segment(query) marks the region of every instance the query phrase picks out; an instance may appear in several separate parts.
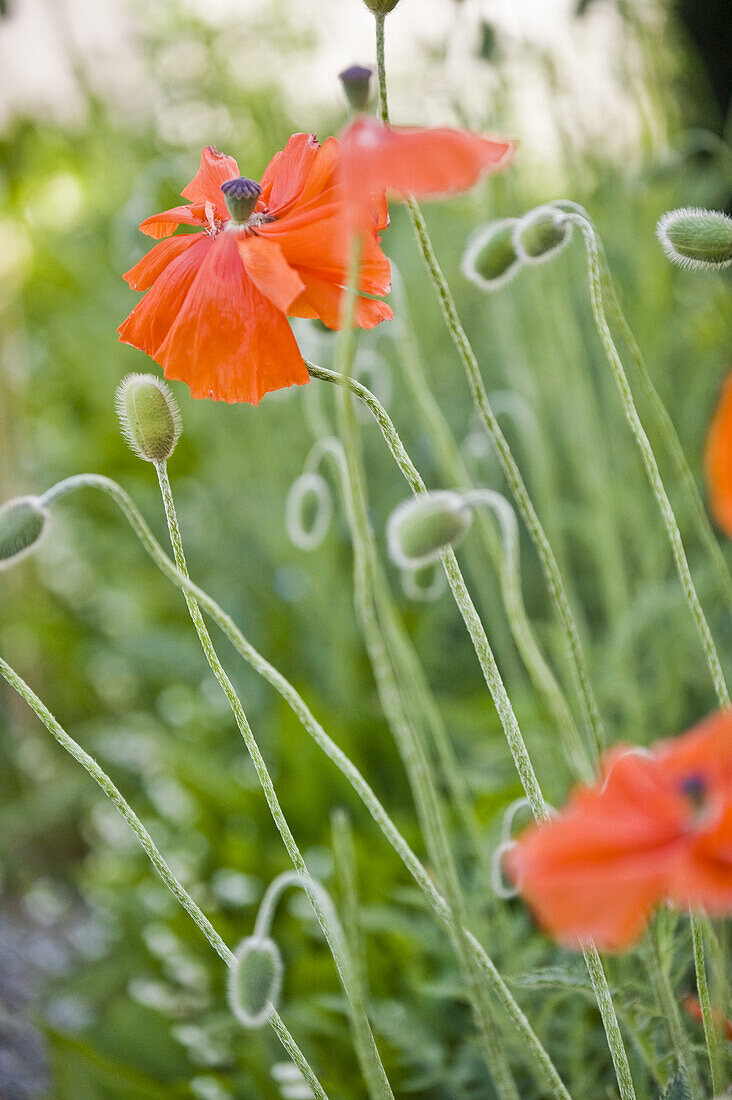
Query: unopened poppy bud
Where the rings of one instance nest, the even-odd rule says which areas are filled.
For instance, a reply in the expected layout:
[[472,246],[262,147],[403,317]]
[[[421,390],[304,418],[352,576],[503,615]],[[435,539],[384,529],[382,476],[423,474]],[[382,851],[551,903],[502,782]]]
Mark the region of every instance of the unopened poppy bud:
[[367,66],[353,65],[339,73],[339,77],[350,106],[356,111],[364,111],[368,105],[371,94],[371,82],[373,75],[373,69]]
[[495,290],[503,286],[517,274],[521,266],[521,259],[517,253],[514,241],[514,233],[520,221],[515,218],[508,218],[491,223],[475,237],[468,247],[463,258],[462,269],[467,278],[483,289],[488,290]]
[[388,522],[387,537],[390,556],[395,563],[403,568],[413,569],[438,559],[442,550],[459,543],[471,526],[473,513],[460,494],[452,491],[437,491],[405,502],[393,512]]
[[226,205],[233,221],[238,224],[245,224],[253,212],[261,193],[261,186],[257,182],[245,177],[235,177],[224,182],[220,188],[223,194]]
[[229,969],[228,997],[231,1010],[244,1027],[257,1028],[266,1023],[279,1001],[282,975],[282,961],[278,947],[271,938],[254,935],[243,940],[235,952],[235,960]]
[[696,208],[682,208],[665,213],[658,222],[656,234],[668,258],[679,266],[691,269],[715,269],[724,268],[732,264],[732,218],[722,212]]
[[153,375],[131,374],[120,383],[116,395],[116,407],[123,436],[132,450],[142,459],[155,463],[165,462],[173,452],[181,433],[181,421],[177,402],[166,384]]
[[520,259],[528,263],[542,262],[548,260],[565,246],[571,237],[572,225],[565,213],[550,205],[543,205],[531,211],[518,222],[514,232],[514,246]]
[[8,567],[30,552],[42,536],[48,517],[48,512],[36,497],[26,496],[9,501],[0,508],[0,568]]
[[385,15],[392,11],[400,0],[364,0],[365,5],[370,11],[376,15]]

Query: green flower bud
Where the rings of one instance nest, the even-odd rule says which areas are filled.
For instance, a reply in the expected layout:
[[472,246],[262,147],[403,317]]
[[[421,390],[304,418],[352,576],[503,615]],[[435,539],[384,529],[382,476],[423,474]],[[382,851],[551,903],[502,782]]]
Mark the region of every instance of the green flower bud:
[[517,254],[524,263],[544,262],[561,250],[569,242],[572,231],[572,224],[561,210],[548,204],[536,208],[528,213],[520,220],[515,228],[513,239]]
[[28,496],[9,501],[0,508],[0,568],[6,568],[31,552],[42,536],[49,514],[41,504],[39,498]]
[[371,95],[371,83],[373,75],[373,69],[367,66],[353,65],[338,74],[345,94],[351,107],[357,112],[364,111],[368,105]]
[[390,556],[395,563],[404,569],[414,569],[439,559],[441,550],[459,543],[471,527],[473,512],[459,493],[450,491],[437,491],[406,501],[393,512],[388,522],[387,537]]
[[514,234],[520,220],[514,218],[507,218],[489,224],[470,243],[463,257],[462,268],[464,275],[481,288],[490,291],[498,289],[510,281],[520,271],[521,261],[514,244]]
[[235,960],[229,971],[228,998],[231,1010],[245,1028],[257,1028],[266,1023],[279,1001],[282,976],[282,961],[278,947],[271,938],[255,935],[244,939],[235,952]]
[[682,208],[665,213],[658,222],[656,234],[668,258],[679,266],[691,269],[722,269],[732,264],[732,218],[721,212],[697,208]]
[[173,452],[181,432],[181,420],[177,402],[166,384],[153,375],[131,374],[120,383],[116,393],[116,407],[123,436],[130,447],[140,458],[155,463],[165,462]]
[[385,15],[392,11],[400,0],[363,0],[366,6],[374,15]]

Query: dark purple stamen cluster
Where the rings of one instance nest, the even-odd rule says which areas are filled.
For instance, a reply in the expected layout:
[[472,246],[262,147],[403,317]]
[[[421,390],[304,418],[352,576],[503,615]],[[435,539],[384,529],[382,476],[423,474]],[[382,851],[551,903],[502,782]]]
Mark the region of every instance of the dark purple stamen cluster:
[[691,775],[684,779],[681,785],[681,789],[683,793],[691,802],[695,808],[699,809],[704,805],[706,797],[707,789],[705,781],[703,777],[699,775]]

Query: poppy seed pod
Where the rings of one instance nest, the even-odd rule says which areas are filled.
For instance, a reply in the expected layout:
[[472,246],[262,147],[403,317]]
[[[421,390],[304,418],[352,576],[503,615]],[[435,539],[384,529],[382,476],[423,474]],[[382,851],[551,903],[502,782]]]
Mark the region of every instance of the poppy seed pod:
[[373,68],[356,64],[345,69],[338,74],[345,94],[351,107],[358,112],[365,110],[368,105],[371,95],[371,83],[373,75]]
[[156,463],[164,462],[172,455],[181,433],[181,419],[177,403],[167,385],[153,375],[130,374],[120,384],[116,393],[115,403],[123,436],[134,453],[144,460]]
[[543,205],[527,213],[516,225],[513,239],[516,252],[520,259],[526,263],[545,262],[566,246],[570,239],[572,231],[572,225],[565,213],[550,205]]
[[221,185],[220,189],[224,197],[225,204],[233,222],[237,224],[246,224],[252,214],[261,194],[262,189],[259,183],[245,177],[239,176],[224,181]]
[[48,512],[41,504],[39,498],[28,496],[9,501],[0,508],[0,568],[8,567],[29,553],[42,536],[48,517]]
[[257,1028],[266,1023],[279,1001],[283,967],[279,949],[272,939],[255,935],[244,939],[235,952],[235,960],[229,971],[228,998],[231,1010],[245,1028]]
[[523,261],[517,252],[514,240],[515,231],[520,223],[517,218],[507,218],[489,224],[470,243],[463,257],[462,268],[463,274],[482,289],[492,291],[500,288],[510,281],[520,270]]
[[722,212],[696,208],[682,208],[665,213],[658,222],[656,230],[657,236],[668,258],[679,266],[691,269],[707,269],[724,268],[732,264],[732,218]]
[[460,494],[452,491],[437,491],[406,501],[393,512],[388,522],[387,537],[390,556],[394,562],[402,568],[413,569],[439,559],[441,550],[460,542],[471,526],[473,513]]

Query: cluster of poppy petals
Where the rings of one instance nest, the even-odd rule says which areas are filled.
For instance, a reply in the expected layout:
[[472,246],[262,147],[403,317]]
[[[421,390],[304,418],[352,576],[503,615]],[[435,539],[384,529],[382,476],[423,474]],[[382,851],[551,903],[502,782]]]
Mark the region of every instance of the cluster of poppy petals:
[[[287,317],[316,318],[332,329],[339,329],[353,243],[359,241],[359,260],[355,325],[368,329],[393,316],[390,306],[379,299],[390,290],[390,265],[379,244],[388,220],[386,194],[443,194],[470,188],[483,172],[509,163],[513,143],[455,130],[397,130],[360,117],[338,138],[329,138],[321,145],[313,135],[297,133],[271,161],[259,184],[240,175],[236,160],[210,147],[204,148],[198,173],[181,194],[188,202],[145,219],[139,229],[160,241],[124,277],[132,288],[148,292],[118,329],[120,340],[141,349],[162,366],[166,378],[186,381],[194,397],[257,404],[266,392],[310,381]],[[175,234],[179,226],[199,231]]]
[[716,917],[732,912],[732,710],[718,712],[681,737],[656,744],[650,751],[616,748],[604,758],[602,779],[596,786],[578,788],[561,814],[547,823],[530,826],[507,855],[507,869],[544,928],[564,945],[575,947],[590,940],[603,949],[618,950],[629,946],[639,938],[652,910],[665,901],[680,909],[702,909]]

